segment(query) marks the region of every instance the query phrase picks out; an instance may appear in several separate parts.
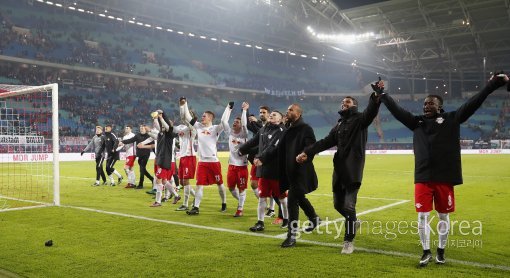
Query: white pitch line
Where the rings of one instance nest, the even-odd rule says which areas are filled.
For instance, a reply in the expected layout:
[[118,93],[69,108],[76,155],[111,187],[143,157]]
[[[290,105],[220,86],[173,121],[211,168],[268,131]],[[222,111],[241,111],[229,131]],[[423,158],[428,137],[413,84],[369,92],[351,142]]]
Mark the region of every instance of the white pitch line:
[[[192,224],[174,221],[153,218],[122,213],[107,211],[96,209],[81,207],[62,205],[61,207],[74,209],[111,215],[142,220],[162,223],[200,229],[244,235],[256,237],[279,239],[279,237],[260,233],[246,232],[237,230]],[[392,256],[396,256],[414,259],[418,257],[416,254],[407,253],[360,247],[355,247],[355,250],[369,253],[373,253]],[[510,266],[490,264],[452,259],[448,259],[449,262],[475,267],[510,271]],[[341,244],[316,241],[299,239],[298,242],[321,246],[340,248]]]
[[29,209],[42,208],[51,206],[53,205],[47,204],[45,205],[40,205],[34,206],[22,207],[14,208],[0,209],[0,213],[4,212],[13,211],[27,210]]

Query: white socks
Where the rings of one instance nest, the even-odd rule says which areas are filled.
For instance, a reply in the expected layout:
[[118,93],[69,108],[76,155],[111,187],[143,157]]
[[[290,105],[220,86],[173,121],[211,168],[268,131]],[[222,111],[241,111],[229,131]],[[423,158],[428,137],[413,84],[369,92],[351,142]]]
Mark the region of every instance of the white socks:
[[226,203],[226,189],[224,185],[222,184],[220,185],[218,185],[218,190],[221,200],[222,200],[222,204]]
[[239,193],[238,210],[243,210],[244,205],[246,198],[246,190],[244,190],[240,192]]
[[260,221],[264,221],[266,206],[266,198],[259,198],[258,209],[257,214],[259,222]]
[[256,195],[257,200],[259,197],[259,195],[258,188],[256,187],[251,189],[253,190],[255,197]]
[[280,200],[280,207],[282,211],[283,220],[284,219],[288,219],[289,216],[288,215],[287,197],[286,197],[282,199],[278,199]]
[[450,226],[449,214],[447,213],[438,213],[439,219],[438,227],[439,241],[438,247],[442,249],[446,248],[447,243],[449,230]]
[[136,180],[135,174],[133,170],[131,169],[124,168],[127,178],[128,183],[133,184],[135,184]]
[[179,195],[175,189],[174,184],[174,183],[173,179],[166,181],[165,186],[166,189],[168,189],[168,191],[176,197],[179,197]]
[[194,206],[198,208],[200,205],[201,200],[203,196],[203,186],[199,185],[196,186],[195,197],[195,202]]
[[156,195],[155,202],[157,203],[161,203],[162,195],[163,184],[159,183],[155,183],[157,184],[155,185],[157,192],[156,190]]
[[428,224],[429,214],[431,213],[427,212],[418,212],[418,229],[421,245],[422,243],[423,250],[430,250],[430,230]]
[[275,207],[275,201],[273,197],[268,197],[270,198],[269,209],[273,211],[274,211]]
[[237,200],[239,200],[239,193],[237,189],[238,188],[232,188],[234,189],[229,189],[233,197]]

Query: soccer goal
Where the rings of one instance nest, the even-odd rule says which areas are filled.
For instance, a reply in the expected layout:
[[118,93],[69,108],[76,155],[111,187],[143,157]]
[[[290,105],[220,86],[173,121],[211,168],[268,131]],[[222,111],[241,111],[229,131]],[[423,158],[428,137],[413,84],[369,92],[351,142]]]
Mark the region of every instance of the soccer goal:
[[0,210],[13,209],[21,209],[29,207],[44,205],[60,205],[59,174],[59,140],[58,109],[58,84],[52,84],[40,86],[6,85],[0,84]]

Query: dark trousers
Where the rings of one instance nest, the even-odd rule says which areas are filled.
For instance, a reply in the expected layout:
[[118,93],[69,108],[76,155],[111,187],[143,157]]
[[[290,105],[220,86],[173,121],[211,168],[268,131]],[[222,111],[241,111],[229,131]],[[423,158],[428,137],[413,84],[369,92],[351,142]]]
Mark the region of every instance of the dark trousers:
[[355,237],[355,223],[357,220],[356,213],[356,209],[357,195],[360,188],[354,187],[343,186],[342,188],[333,188],[333,200],[335,209],[343,216],[345,217],[345,228],[344,241],[352,241]]
[[119,160],[112,157],[110,157],[107,159],[106,170],[106,174],[109,176],[113,173],[115,169],[114,168],[115,163]]
[[298,222],[299,218],[299,208],[301,208],[307,217],[309,221],[315,222],[317,217],[318,217],[316,213],[314,208],[310,202],[306,197],[304,193],[297,192],[291,187],[288,192],[288,206],[289,220],[288,237],[296,236],[299,228]]
[[151,181],[151,185],[153,182],[153,176],[147,171],[146,166],[148,162],[150,156],[141,156],[139,157],[138,158],[138,162],[140,174],[139,182],[138,185],[143,187],[144,179],[146,177]]
[[96,180],[99,181],[100,179],[101,178],[104,183],[106,181],[106,177],[103,168],[103,163],[104,159],[103,156],[96,156],[95,160],[96,162]]

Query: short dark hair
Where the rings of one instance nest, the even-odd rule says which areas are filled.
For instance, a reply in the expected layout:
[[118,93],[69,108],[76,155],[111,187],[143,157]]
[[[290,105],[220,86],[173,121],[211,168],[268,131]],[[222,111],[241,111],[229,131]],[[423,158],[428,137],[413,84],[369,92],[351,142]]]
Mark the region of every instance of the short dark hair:
[[355,106],[358,106],[358,102],[354,97],[350,96],[347,96],[343,98],[348,98],[352,100]]
[[441,105],[442,107],[443,103],[443,98],[439,95],[431,94],[426,97],[427,98],[434,98],[438,99],[439,103],[439,105]]
[[107,124],[106,123],[105,128],[108,127],[112,128],[112,124]]
[[215,118],[215,114],[211,111],[205,111],[204,113],[210,114],[212,117],[213,120]]
[[263,109],[269,112],[270,110],[271,109],[267,106],[263,105],[258,108],[260,109],[258,110]]
[[124,127],[128,127],[132,129],[132,126],[131,125],[127,125]]
[[241,121],[241,117],[237,116],[236,118],[235,116],[235,120],[237,120]]
[[274,112],[280,114],[280,115],[283,119],[283,115],[280,111],[276,110],[274,110],[270,112]]

